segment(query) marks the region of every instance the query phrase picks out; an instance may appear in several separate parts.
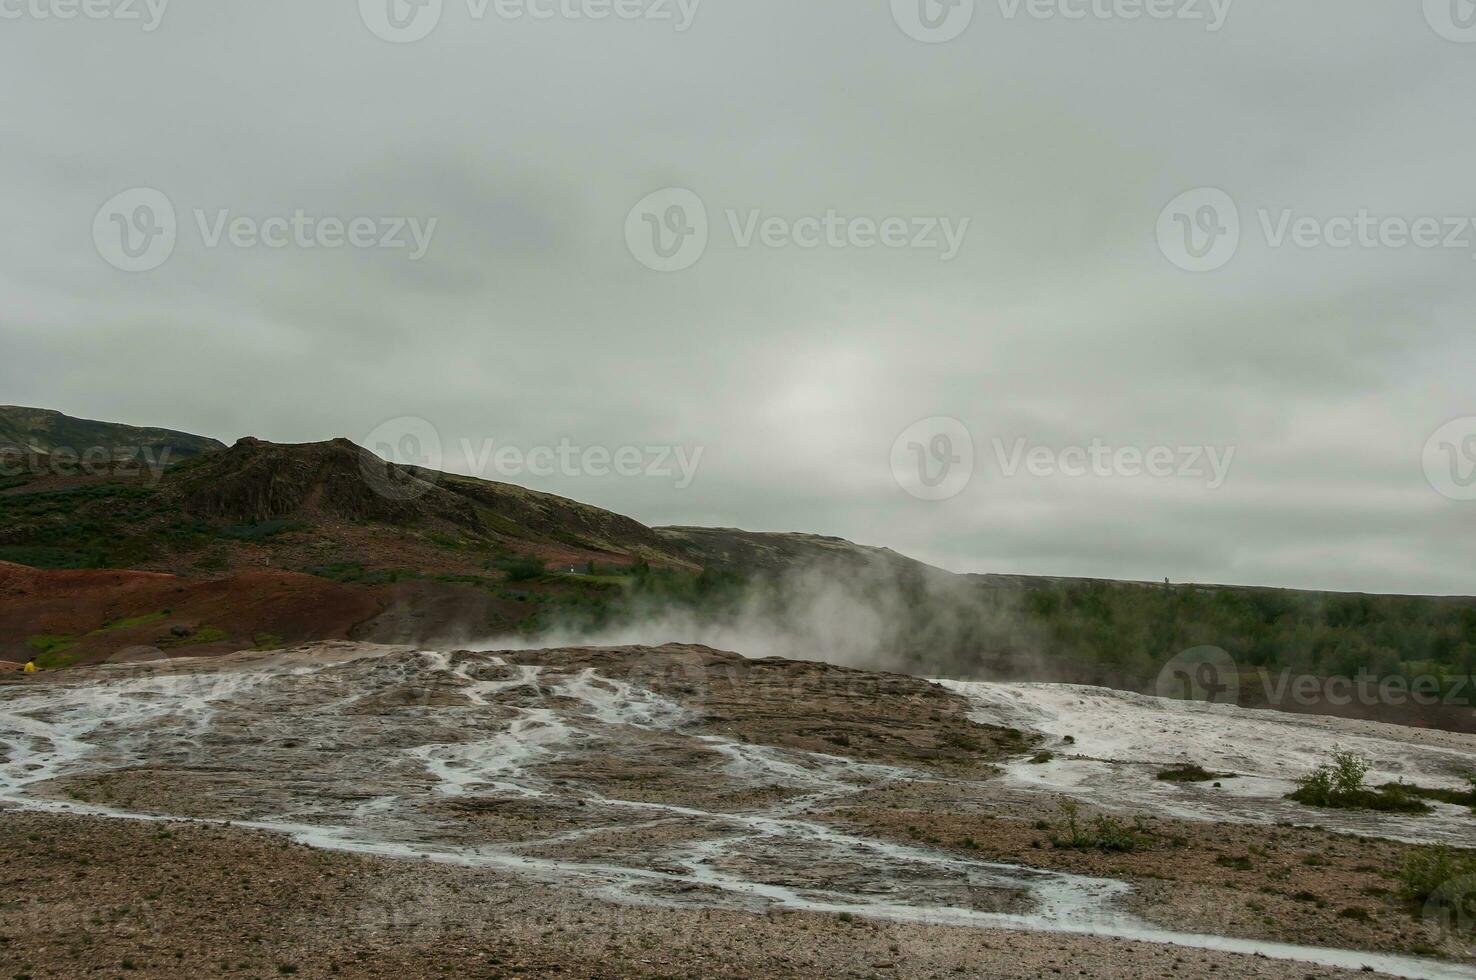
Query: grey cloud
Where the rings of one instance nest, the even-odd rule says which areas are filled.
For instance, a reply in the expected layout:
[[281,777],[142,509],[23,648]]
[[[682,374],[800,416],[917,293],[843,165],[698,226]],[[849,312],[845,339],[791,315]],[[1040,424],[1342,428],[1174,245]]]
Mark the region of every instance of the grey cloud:
[[[1181,23],[1005,20],[985,1],[966,35],[943,46],[915,43],[893,24],[887,4],[707,0],[687,33],[643,22],[472,23],[458,0],[426,41],[393,46],[370,35],[351,4],[257,3],[171,6],[153,34],[120,23],[8,21],[0,39],[0,77],[7,89],[0,238],[0,400],[232,438],[359,438],[401,414],[431,419],[449,442],[702,445],[696,482],[551,477],[528,482],[657,523],[705,523],[847,535],[966,570],[1212,580],[1402,591],[1470,591],[1476,564],[1470,507],[1437,496],[1420,471],[1423,441],[1448,419],[1474,414],[1469,317],[1476,295],[1469,253],[1269,249],[1257,236],[1255,211],[1476,215],[1476,148],[1469,108],[1474,49],[1438,38],[1414,4],[1235,4],[1220,33]],[[182,210],[230,208],[235,214],[414,215],[439,219],[432,247],[419,263],[394,252],[207,249],[188,231],[161,269],[131,276],[107,266],[90,241],[92,215],[113,193],[157,186]],[[1235,468],[1222,491],[1144,481],[1001,479],[987,463],[994,436],[1051,445],[1235,445]],[[725,209],[784,217],[936,215],[972,222],[957,260],[908,251],[739,248],[726,229]],[[1182,190],[1223,187],[1242,209],[1247,241],[1225,270],[1193,276],[1170,266],[1154,243],[1158,211]],[[937,505],[911,498],[893,481],[888,454],[900,431],[930,416],[956,416],[974,435],[981,469],[959,498]],[[623,221],[638,199],[667,185],[693,189],[708,207],[714,238],[694,268],[663,276],[626,252]]]

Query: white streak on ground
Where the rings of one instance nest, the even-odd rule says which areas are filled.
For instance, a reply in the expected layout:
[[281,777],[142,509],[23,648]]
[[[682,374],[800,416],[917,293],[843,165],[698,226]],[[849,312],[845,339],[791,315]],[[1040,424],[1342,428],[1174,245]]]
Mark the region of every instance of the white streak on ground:
[[[1063,795],[1118,813],[1143,813],[1203,821],[1319,825],[1336,831],[1413,843],[1444,843],[1470,847],[1475,829],[1469,809],[1436,802],[1434,813],[1424,816],[1308,808],[1283,798],[1295,788],[1295,779],[1327,761],[1334,747],[1354,751],[1371,760],[1370,784],[1404,781],[1436,788],[1463,788],[1462,771],[1476,770],[1476,738],[1339,719],[1174,700],[1097,688],[1055,684],[1007,684],[943,681],[942,685],[975,701],[974,721],[1043,732],[1057,758],[1045,765],[1019,761],[1007,766],[1007,784],[1028,792]],[[1234,777],[1213,784],[1157,781],[1157,771],[1186,761]],[[1436,736],[1450,745],[1427,744]]]
[[[171,817],[57,800],[37,791],[53,778],[160,764],[259,780],[263,789],[305,794],[268,818],[235,820],[236,825],[281,833],[320,848],[513,872],[588,890],[609,900],[671,906],[776,907],[901,921],[1105,936],[1356,969],[1367,967],[1403,977],[1474,978],[1476,970],[1427,960],[1176,933],[1146,926],[1119,908],[1128,884],[965,858],[847,833],[794,816],[804,808],[839,802],[861,789],[923,774],[826,755],[749,745],[699,731],[681,706],[629,684],[587,671],[550,677],[543,668],[513,666],[487,654],[470,661],[439,653],[383,654],[348,661],[282,668],[271,665],[154,677],[140,671],[79,685],[53,683],[6,689],[0,696],[0,801],[30,810],[149,820]],[[720,757],[716,776],[737,790],[784,786],[802,794],[769,807],[730,812],[612,797],[555,784],[537,771],[552,761],[577,762],[579,752],[592,745],[618,746],[638,731],[688,739]],[[1107,692],[1026,692],[1020,698],[1000,686],[967,690],[982,707],[1023,728],[1073,727],[1079,749],[1130,754],[1153,735]],[[646,814],[649,822],[620,821],[501,846],[460,840],[426,808],[438,797],[516,798],[590,814]],[[287,712],[304,740],[398,752],[406,765],[375,765],[372,794],[312,796],[340,773],[298,774],[321,759],[251,739],[253,718]],[[695,839],[666,844],[655,867],[532,855],[522,852],[607,831],[624,833],[674,822],[698,832]],[[379,713],[358,713],[361,702],[378,693],[412,693],[448,685],[461,696]],[[1010,915],[951,902],[978,889],[1026,895],[1031,912]],[[1180,718],[1175,731],[1194,732],[1196,750],[1241,723],[1235,719]],[[809,874],[819,865],[839,870],[831,880]],[[1099,717],[1120,710],[1128,720]]]

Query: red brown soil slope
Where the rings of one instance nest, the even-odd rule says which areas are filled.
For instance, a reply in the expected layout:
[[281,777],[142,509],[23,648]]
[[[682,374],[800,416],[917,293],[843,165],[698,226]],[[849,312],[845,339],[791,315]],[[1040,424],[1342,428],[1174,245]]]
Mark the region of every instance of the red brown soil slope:
[[324,638],[347,638],[356,626],[374,618],[387,607],[384,597],[373,590],[349,586],[308,575],[273,570],[251,571],[214,579],[189,579],[167,574],[120,570],[40,570],[0,561],[0,659],[23,660],[39,649],[30,639],[48,638],[59,655],[75,662],[99,662],[134,647],[157,647],[167,654],[190,655],[227,652],[257,645],[273,646]]

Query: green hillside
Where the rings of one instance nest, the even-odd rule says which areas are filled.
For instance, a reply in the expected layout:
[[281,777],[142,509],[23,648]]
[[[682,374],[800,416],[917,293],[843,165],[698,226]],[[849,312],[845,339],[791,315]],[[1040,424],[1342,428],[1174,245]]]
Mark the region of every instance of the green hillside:
[[47,454],[66,451],[79,456],[93,449],[107,450],[114,458],[135,458],[146,449],[156,460],[166,448],[172,458],[181,459],[225,449],[224,444],[214,439],[165,429],[133,426],[74,418],[55,411],[14,406],[0,406],[0,451]]

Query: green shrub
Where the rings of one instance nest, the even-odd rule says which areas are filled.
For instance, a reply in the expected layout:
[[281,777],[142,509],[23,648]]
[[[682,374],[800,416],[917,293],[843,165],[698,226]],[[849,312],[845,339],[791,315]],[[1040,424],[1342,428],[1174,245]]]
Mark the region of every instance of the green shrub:
[[1338,750],[1333,753],[1332,778],[1336,792],[1346,794],[1358,793],[1363,790],[1366,777],[1371,765],[1367,759],[1350,751]]
[[544,576],[546,572],[545,564],[542,560],[534,556],[524,556],[501,565],[506,574],[507,580],[511,582],[523,582],[535,580]]
[[973,752],[983,751],[984,745],[976,738],[966,733],[958,732],[949,732],[944,734],[943,741],[950,746],[964,751]]
[[1130,826],[1123,822],[1105,815],[1098,815],[1093,822],[1093,833],[1096,837],[1096,849],[1111,852],[1131,852],[1139,850],[1147,844],[1147,838],[1140,822]]
[[1185,764],[1161,771],[1157,775],[1157,779],[1161,781],[1178,782],[1206,782],[1227,777],[1223,777],[1194,764]]
[[1429,814],[1433,808],[1418,799],[1402,784],[1388,784],[1375,790],[1366,787],[1365,782],[1370,765],[1367,759],[1352,752],[1340,750],[1334,752],[1331,764],[1324,764],[1297,780],[1298,788],[1285,797],[1305,805],[1322,808],[1355,809],[1416,814]]
[[1415,851],[1396,874],[1403,898],[1420,909],[1427,919],[1432,919],[1448,930],[1464,932],[1476,931],[1476,853],[1468,851],[1457,852],[1445,847],[1429,847]]
[[239,541],[256,542],[268,540],[284,533],[301,530],[303,525],[299,522],[282,519],[272,519],[253,524],[224,527],[219,532],[220,536]]
[[159,646],[169,648],[183,648],[219,642],[229,639],[229,634],[220,628],[205,626],[185,636],[171,636],[158,641]]
[[1476,874],[1476,856],[1469,852],[1457,852],[1445,847],[1426,847],[1415,851],[1396,875],[1401,887],[1401,895],[1410,902],[1422,904],[1442,894],[1444,889],[1453,882]]
[[1334,780],[1332,769],[1323,764],[1306,775],[1297,779],[1298,790],[1288,798],[1313,806],[1328,807],[1333,806]]
[[1064,800],[1061,805],[1064,825],[1048,836],[1052,846],[1059,849],[1096,850],[1112,853],[1128,853],[1142,849],[1149,843],[1148,832],[1139,819],[1131,825],[1102,813],[1094,817],[1089,825],[1082,825],[1079,804],[1073,800]]
[[168,611],[163,611],[132,617],[119,618],[106,623],[98,632],[105,632],[117,630],[131,629],[155,623],[169,617]]
[[347,584],[367,585],[371,586],[376,585],[393,584],[404,579],[419,579],[425,577],[420,573],[412,570],[390,569],[365,570],[361,563],[349,562],[342,562],[323,566],[311,567],[303,570],[308,574]]

